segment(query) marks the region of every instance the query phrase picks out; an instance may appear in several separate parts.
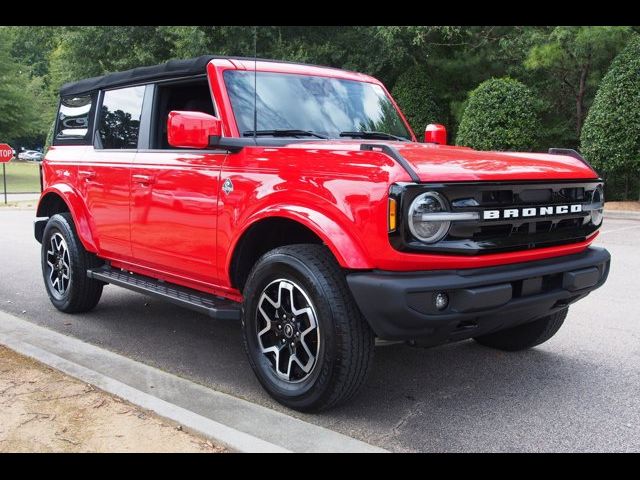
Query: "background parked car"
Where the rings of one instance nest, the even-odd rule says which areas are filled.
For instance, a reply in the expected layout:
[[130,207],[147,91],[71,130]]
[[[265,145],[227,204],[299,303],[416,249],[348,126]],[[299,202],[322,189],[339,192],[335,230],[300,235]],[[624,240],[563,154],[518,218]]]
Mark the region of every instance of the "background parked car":
[[27,150],[20,152],[18,155],[18,159],[22,160],[31,161],[42,161],[44,154],[41,152],[33,150]]

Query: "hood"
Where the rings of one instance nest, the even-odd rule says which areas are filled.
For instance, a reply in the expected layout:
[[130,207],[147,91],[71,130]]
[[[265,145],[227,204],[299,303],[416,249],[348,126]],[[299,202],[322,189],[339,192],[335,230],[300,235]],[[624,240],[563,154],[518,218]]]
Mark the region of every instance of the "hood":
[[359,150],[362,143],[386,144],[396,149],[407,160],[422,182],[494,181],[589,179],[597,179],[598,175],[590,167],[579,160],[570,156],[543,153],[519,152],[479,151],[470,148],[412,142],[392,142],[362,140],[317,141],[312,141],[288,144],[289,148],[312,148],[316,150]]
[[588,166],[578,159],[569,156],[556,154],[485,151],[478,151],[465,147],[444,146],[433,144],[409,143],[400,143],[395,142],[391,145],[408,161],[422,181],[499,181],[565,179],[585,179],[598,178],[597,174]]

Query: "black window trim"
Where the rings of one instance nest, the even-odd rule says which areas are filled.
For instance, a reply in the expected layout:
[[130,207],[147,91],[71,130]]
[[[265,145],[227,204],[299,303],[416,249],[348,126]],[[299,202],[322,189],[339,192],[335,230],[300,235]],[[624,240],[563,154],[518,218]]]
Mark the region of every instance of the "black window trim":
[[149,148],[152,135],[151,126],[153,122],[152,115],[152,108],[149,107],[149,103],[153,104],[156,88],[156,84],[145,84],[145,91],[143,97],[142,108],[140,122],[140,129],[138,139],[137,151],[144,149]]
[[200,149],[184,148],[168,149],[146,148],[137,149],[137,153],[167,153],[202,154],[229,154],[229,151],[227,149],[213,148]]
[[96,142],[96,138],[99,134],[98,126],[101,108],[104,95],[104,92],[101,90],[97,92],[96,109],[94,113],[93,126],[91,137],[91,141],[90,144],[94,150],[98,151],[102,151],[106,149],[100,148],[96,148],[95,144]]

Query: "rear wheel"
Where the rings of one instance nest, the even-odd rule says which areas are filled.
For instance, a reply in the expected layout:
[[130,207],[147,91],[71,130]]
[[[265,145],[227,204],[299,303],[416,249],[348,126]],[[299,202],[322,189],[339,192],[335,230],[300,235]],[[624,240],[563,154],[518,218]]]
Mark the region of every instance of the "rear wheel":
[[348,289],[343,273],[326,247],[318,245],[292,245],[279,248],[265,254],[256,264],[249,275],[244,291],[244,306],[243,325],[245,349],[252,367],[260,382],[270,395],[285,406],[302,411],[314,411],[329,408],[349,399],[357,392],[365,379],[373,358],[374,335],[359,311]]
[[101,296],[104,283],[88,278],[86,272],[90,268],[100,266],[103,262],[93,254],[85,250],[77,235],[70,212],[53,215],[47,223],[43,235],[41,253],[41,258],[43,277],[47,292],[52,303],[57,309],[66,313],[77,313],[91,310],[96,306]]
[[507,351],[517,351],[532,348],[545,342],[555,335],[562,325],[568,313],[568,309],[564,309],[556,313],[522,325],[473,338],[479,343],[489,347]]

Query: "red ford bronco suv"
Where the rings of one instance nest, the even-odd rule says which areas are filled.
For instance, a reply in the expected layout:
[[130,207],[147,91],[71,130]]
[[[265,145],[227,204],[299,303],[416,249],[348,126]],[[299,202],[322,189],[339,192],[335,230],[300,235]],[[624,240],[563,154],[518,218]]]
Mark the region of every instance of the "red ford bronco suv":
[[603,218],[603,182],[576,151],[552,149],[547,153],[486,152],[446,145],[444,126],[429,125],[420,144],[383,84],[371,76],[330,68],[265,60],[204,56],[87,79],[62,86],[54,141],[42,165],[42,193],[35,223],[35,237],[41,243],[43,279],[52,304],[65,313],[87,312],[96,306],[107,283],[171,301],[216,318],[241,321],[246,352],[259,381],[274,398],[291,408],[308,411],[329,408],[355,395],[371,366],[376,339],[394,341],[416,340],[429,346],[472,338],[484,345],[508,351],[533,347],[553,337],[565,319],[569,305],[605,283],[611,258],[605,249],[591,247]]

